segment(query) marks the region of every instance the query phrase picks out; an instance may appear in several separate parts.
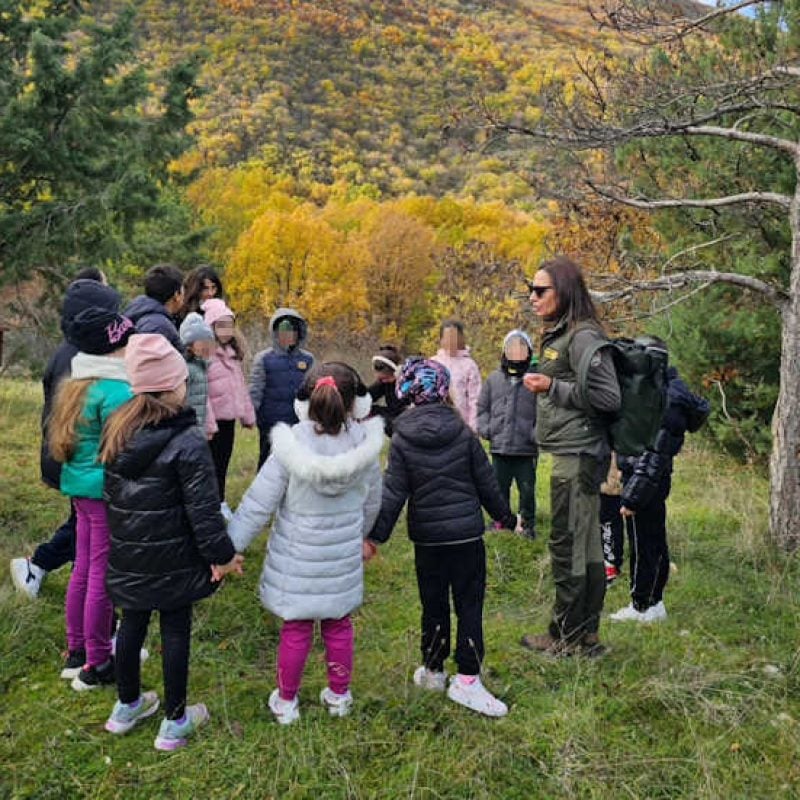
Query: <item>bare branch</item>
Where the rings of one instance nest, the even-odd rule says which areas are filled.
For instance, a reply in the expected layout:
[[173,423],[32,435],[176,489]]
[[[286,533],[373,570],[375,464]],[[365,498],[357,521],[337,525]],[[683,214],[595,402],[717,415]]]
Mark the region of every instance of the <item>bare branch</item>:
[[786,209],[790,208],[792,200],[789,196],[774,192],[749,192],[715,198],[701,199],[683,198],[675,199],[653,200],[624,196],[596,184],[588,179],[585,183],[597,194],[611,201],[639,209],[652,210],[671,208],[717,208],[744,203],[761,203],[776,204]]
[[800,151],[797,143],[790,140],[768,135],[739,130],[732,128],[704,125],[699,126],[688,125],[681,132],[691,135],[710,136],[730,139],[767,147],[789,153],[793,156],[797,156]]
[[768,300],[782,312],[789,302],[789,295],[784,289],[751,276],[738,273],[722,272],[714,270],[685,270],[653,279],[629,282],[621,289],[593,293],[593,297],[600,303],[616,301],[630,298],[642,292],[665,291],[672,291],[701,283],[709,285],[718,284],[728,284],[758,293]]

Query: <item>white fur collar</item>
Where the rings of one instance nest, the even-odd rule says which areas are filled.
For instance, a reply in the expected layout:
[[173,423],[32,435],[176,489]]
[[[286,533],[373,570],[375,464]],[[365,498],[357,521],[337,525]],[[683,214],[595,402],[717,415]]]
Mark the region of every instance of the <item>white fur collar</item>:
[[71,378],[76,379],[109,379],[129,382],[124,358],[88,354],[80,351],[71,361]]
[[354,448],[332,456],[316,453],[305,447],[291,426],[280,422],[271,429],[272,450],[276,457],[289,472],[302,479],[315,483],[330,481],[342,482],[362,472],[377,460],[383,446],[384,438],[384,427],[382,418],[374,418],[361,423],[353,423],[365,429],[366,437]]

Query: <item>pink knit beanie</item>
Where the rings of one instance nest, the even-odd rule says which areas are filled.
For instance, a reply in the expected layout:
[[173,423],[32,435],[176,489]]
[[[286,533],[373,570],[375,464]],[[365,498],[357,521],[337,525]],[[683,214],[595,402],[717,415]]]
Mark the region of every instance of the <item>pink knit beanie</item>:
[[125,363],[132,390],[137,394],[149,392],[153,393],[174,390],[188,378],[188,370],[184,359],[162,334],[151,334],[134,334],[129,340],[125,355]]
[[201,307],[204,313],[204,320],[211,328],[219,320],[226,317],[235,318],[234,312],[229,308],[223,300],[216,298],[211,298],[203,303]]

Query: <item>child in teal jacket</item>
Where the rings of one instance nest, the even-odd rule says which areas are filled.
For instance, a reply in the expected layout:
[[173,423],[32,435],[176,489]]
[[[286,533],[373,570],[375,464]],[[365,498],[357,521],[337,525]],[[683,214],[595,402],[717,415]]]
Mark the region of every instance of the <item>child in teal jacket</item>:
[[75,317],[67,332],[67,339],[80,350],[72,361],[70,379],[64,380],[59,388],[49,429],[51,453],[62,463],[60,490],[73,499],[76,512],[76,554],[66,598],[66,619],[68,655],[61,677],[72,680],[72,687],[78,692],[114,682],[114,668],[111,653],[111,636],[113,609],[105,587],[105,579],[110,543],[105,504],[103,500],[104,468],[98,458],[103,427],[110,414],[133,396],[128,380],[123,358],[128,337],[134,332],[133,323],[118,313],[98,308],[88,308]]

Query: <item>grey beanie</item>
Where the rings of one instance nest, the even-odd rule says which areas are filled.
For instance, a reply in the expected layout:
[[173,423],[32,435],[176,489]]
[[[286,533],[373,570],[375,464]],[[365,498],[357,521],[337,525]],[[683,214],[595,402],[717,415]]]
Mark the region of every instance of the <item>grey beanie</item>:
[[186,317],[182,323],[179,330],[180,338],[184,345],[188,346],[197,341],[213,341],[215,338],[213,331],[200,314],[195,312],[191,312]]

